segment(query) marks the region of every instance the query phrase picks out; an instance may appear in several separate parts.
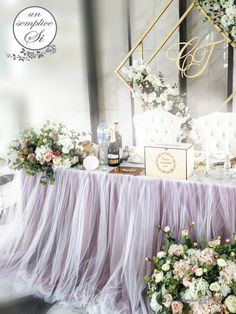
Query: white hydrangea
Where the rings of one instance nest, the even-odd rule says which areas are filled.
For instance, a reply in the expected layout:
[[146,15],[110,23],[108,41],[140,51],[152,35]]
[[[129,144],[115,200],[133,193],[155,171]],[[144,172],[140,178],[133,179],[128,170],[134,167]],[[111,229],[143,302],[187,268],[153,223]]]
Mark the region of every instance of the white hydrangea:
[[64,146],[63,147],[62,149],[63,153],[68,154],[70,150],[74,149],[74,144],[72,139],[66,135],[62,134],[64,135],[59,135],[58,140],[58,145]]
[[185,292],[182,299],[189,303],[200,301],[205,298],[211,296],[211,294],[209,290],[209,285],[207,281],[202,278],[198,279],[193,278],[192,282],[189,287]]
[[49,153],[49,147],[47,146],[42,146],[44,145],[37,147],[35,151],[36,158],[37,162],[38,160],[40,164],[43,164],[44,162],[44,156],[48,151]]
[[156,299],[157,299],[157,295],[159,294],[155,293],[152,295],[152,296],[151,300],[150,305],[152,309],[155,313],[161,313],[162,309],[162,306],[158,303]]
[[222,283],[220,283],[220,292],[223,297],[226,297],[231,291],[230,287],[226,284]]

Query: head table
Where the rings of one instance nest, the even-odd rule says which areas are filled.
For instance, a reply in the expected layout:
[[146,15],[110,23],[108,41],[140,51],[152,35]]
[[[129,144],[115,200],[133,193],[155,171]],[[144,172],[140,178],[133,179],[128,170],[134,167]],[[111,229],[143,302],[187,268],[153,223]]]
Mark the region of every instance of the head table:
[[149,264],[145,262],[145,258],[156,254],[163,241],[163,233],[156,227],[159,223],[163,228],[167,225],[172,227],[174,235],[180,239],[180,231],[193,221],[197,223],[192,235],[199,240],[209,239],[220,234],[223,238],[231,237],[236,228],[236,187],[213,184],[179,181],[174,181],[97,172],[90,172],[71,169],[57,171],[55,185],[40,185],[40,175],[29,177],[22,171],[17,173],[12,184],[11,200],[14,204],[8,211],[6,223],[0,226],[0,279],[10,282],[18,289],[22,289],[27,293],[33,294],[52,302],[58,301],[87,310],[90,313],[111,314],[151,313],[143,291],[145,287],[144,275],[149,273]]

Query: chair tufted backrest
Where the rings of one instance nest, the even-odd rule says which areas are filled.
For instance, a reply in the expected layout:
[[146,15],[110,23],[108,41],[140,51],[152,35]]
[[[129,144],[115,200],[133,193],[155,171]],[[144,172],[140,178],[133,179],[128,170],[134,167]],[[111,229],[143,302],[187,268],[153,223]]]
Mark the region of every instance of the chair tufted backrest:
[[148,111],[141,114],[136,115],[133,119],[136,131],[137,142],[137,146],[152,145],[163,143],[168,144],[175,144],[177,141],[177,137],[179,133],[182,122],[181,118],[178,117],[168,112],[161,110],[156,109]]
[[200,140],[202,144],[202,148],[205,152],[208,145],[208,151],[209,153],[217,151],[226,151],[230,150],[231,154],[236,154],[236,113],[228,113],[216,112],[199,118],[195,120],[196,126],[197,131],[200,137]]

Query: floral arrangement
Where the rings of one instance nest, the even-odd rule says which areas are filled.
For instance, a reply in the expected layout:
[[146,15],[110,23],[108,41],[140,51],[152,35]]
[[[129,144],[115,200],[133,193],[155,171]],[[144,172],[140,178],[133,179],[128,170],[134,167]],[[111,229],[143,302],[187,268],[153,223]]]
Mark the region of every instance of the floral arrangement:
[[[38,132],[33,129],[28,129],[24,131],[20,137],[14,140],[10,146],[9,152],[10,164],[11,168],[16,170],[25,169],[27,174],[32,176],[40,172],[44,173],[40,182],[44,184],[49,180],[51,184],[55,181],[54,170],[58,168],[69,168],[77,165],[80,161],[80,157],[84,154],[83,149],[83,143],[81,140],[81,136],[76,132],[67,128],[62,124],[51,124],[48,120]],[[87,142],[84,142],[87,148]]]
[[184,139],[188,136],[191,136],[191,132],[193,131],[193,122],[190,116],[190,110],[186,105],[183,98],[179,94],[178,85],[171,86],[165,83],[163,74],[160,71],[157,76],[151,74],[148,66],[144,64],[142,60],[134,60],[133,65],[126,68],[123,71],[127,76],[130,84],[133,90],[133,95],[140,101],[142,105],[144,110],[151,110],[156,108],[167,111],[181,118],[183,122],[181,128],[180,139]]
[[147,261],[151,262],[153,272],[151,276],[145,276],[148,285],[147,293],[151,300],[150,306],[155,313],[170,314],[192,313],[195,314],[236,313],[236,235],[232,244],[229,239],[222,243],[220,237],[210,241],[206,247],[202,248],[190,239],[190,229],[194,227],[194,222],[188,230],[182,230],[183,243],[179,244],[172,238],[170,226],[165,227],[163,231],[167,234],[163,250],[151,259],[147,257]]
[[236,42],[236,4],[234,0],[197,0],[196,2],[199,4],[204,8],[205,8],[208,14],[211,18],[214,23],[224,32],[225,32],[234,43]]

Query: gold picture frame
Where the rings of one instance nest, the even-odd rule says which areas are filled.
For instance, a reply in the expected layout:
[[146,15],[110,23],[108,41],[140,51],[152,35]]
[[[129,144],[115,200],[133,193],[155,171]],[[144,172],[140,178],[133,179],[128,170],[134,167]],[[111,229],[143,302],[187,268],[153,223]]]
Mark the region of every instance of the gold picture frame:
[[[223,32],[220,28],[212,19],[202,6],[201,6],[195,1],[193,1],[181,17],[164,38],[159,45],[144,62],[147,66],[152,61],[169,39],[172,35],[178,28],[184,20],[190,13],[195,7],[200,11],[204,18],[206,18],[213,26],[222,36],[226,42],[228,42],[235,50],[236,46],[236,42],[234,44],[227,34]],[[128,88],[132,90],[132,86],[130,85],[128,80],[122,75],[121,71],[124,66],[132,55],[135,52],[139,51],[141,55],[142,60],[144,56],[144,40],[152,30],[157,23],[173,2],[175,0],[168,0],[159,13],[150,24],[148,27],[138,40],[132,49],[128,53],[122,61],[115,71],[117,75],[124,83]],[[236,95],[236,89],[218,108],[219,111],[225,107]]]

